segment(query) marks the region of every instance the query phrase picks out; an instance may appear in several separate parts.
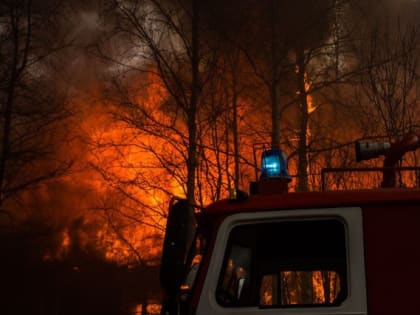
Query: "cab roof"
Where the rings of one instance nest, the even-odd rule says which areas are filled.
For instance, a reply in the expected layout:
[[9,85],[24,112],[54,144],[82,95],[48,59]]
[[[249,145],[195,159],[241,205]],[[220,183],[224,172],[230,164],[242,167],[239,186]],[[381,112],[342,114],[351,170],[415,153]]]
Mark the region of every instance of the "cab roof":
[[396,188],[380,188],[382,189],[368,190],[340,191],[312,192],[299,192],[276,194],[271,194],[251,195],[247,198],[243,200],[232,200],[226,199],[215,202],[204,209],[203,216],[221,216],[244,212],[254,212],[276,210],[305,209],[342,207],[347,206],[375,205],[388,204],[409,204],[416,203],[420,205],[420,188],[412,188],[408,189]]

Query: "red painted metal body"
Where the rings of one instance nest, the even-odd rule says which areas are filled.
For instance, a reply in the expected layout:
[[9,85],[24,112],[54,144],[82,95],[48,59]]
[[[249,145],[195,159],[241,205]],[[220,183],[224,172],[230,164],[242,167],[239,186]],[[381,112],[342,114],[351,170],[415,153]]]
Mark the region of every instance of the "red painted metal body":
[[[420,147],[420,136],[411,132],[395,143],[356,143],[356,157],[358,161],[385,156],[383,168],[326,169],[322,173],[322,183],[325,188],[324,174],[328,172],[369,171],[379,171],[383,173],[382,189],[288,193],[289,176],[261,176],[258,181],[251,184],[251,194],[248,198],[243,194],[233,200],[222,200],[209,205],[198,214],[198,234],[205,242],[200,265],[192,283],[187,281],[188,294],[180,299],[177,290],[179,277],[171,280],[172,271],[167,277],[167,287],[175,283],[174,289],[168,296],[167,310],[161,314],[224,315],[243,315],[245,311],[250,315],[305,314],[355,315],[404,314],[418,314],[418,295],[420,284],[420,188],[397,188],[397,172],[403,170],[419,170],[419,167],[399,167],[398,163],[407,152],[414,151]],[[279,263],[288,259],[294,263],[293,255],[281,248],[276,251],[264,245],[276,241],[292,242],[296,226],[285,235],[268,232],[272,237],[261,243],[264,253],[276,253],[279,259],[273,261],[274,271],[260,269],[254,265],[261,279],[274,279],[269,286],[263,286],[262,282],[252,281],[252,269],[243,256],[225,255],[237,245],[250,235],[251,242],[267,232],[262,227],[261,234],[252,234],[247,230],[230,243],[230,235],[237,226],[256,226],[262,222],[271,224],[273,219],[294,222],[313,222],[322,218],[335,218],[343,227],[342,256],[334,256],[336,252],[327,246],[324,252],[340,261],[344,261],[343,265],[335,265],[338,274],[343,276],[342,286],[345,297],[336,305],[302,302],[299,308],[292,309],[297,303],[284,304],[285,308],[280,307],[278,301],[271,300],[271,309],[260,301],[246,310],[235,304],[229,305],[216,298],[217,291],[225,285],[225,279],[232,280],[233,269],[240,272],[234,297],[240,298],[242,288],[238,290],[240,280],[247,281],[257,294],[266,293],[273,298],[277,296],[275,292],[284,282],[278,281]],[[309,248],[291,243],[297,251],[313,253],[302,260],[312,265],[303,270],[329,272],[330,269],[316,269],[317,254]],[[185,241],[178,241],[176,228],[173,238],[164,239],[169,251]],[[298,230],[313,248],[317,246],[307,240],[320,232],[308,232],[307,224],[304,229]],[[323,244],[330,243],[331,235],[339,240],[341,234],[325,234],[326,238],[318,242]],[[277,220],[275,229],[284,229],[286,225],[279,225]],[[172,260],[168,260],[167,267],[173,271]],[[262,266],[267,260],[261,257],[258,263]],[[175,258],[174,262],[181,261],[187,269],[189,264]],[[242,269],[234,269],[235,260]],[[190,207],[184,207],[178,210],[187,211]],[[293,266],[288,272],[300,267]],[[321,230],[329,232],[323,225]],[[183,225],[177,222],[177,228]],[[185,253],[180,251],[182,258]]]
[[420,189],[398,189],[391,188],[373,190],[351,191],[317,192],[251,195],[248,199],[241,201],[223,200],[210,205],[201,213],[200,226],[204,231],[208,240],[208,244],[191,298],[191,306],[193,310],[197,307],[216,239],[216,235],[221,223],[229,216],[239,213],[246,213],[266,211],[280,211],[300,209],[316,209],[354,206],[362,208],[364,247],[365,245],[365,267],[368,314],[418,314],[417,306],[420,278]]

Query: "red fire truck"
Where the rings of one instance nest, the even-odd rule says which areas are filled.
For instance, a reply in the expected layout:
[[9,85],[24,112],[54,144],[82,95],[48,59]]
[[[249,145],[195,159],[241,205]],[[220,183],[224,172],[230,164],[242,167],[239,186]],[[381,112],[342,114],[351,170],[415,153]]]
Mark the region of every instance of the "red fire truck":
[[357,159],[362,160],[384,155],[383,179],[381,188],[362,190],[306,192],[287,193],[287,184],[290,180],[287,170],[287,163],[283,151],[274,148],[262,154],[261,174],[258,181],[252,184],[249,195],[239,192],[233,198],[216,202],[198,212],[193,210],[185,200],[177,200],[170,207],[162,257],[161,274],[161,284],[164,291],[162,315],[188,314],[201,315],[221,315],[344,314],[348,315],[377,314],[420,314],[420,188],[399,188],[396,180],[400,168],[395,166],[405,153],[420,148],[420,137],[415,134],[409,134],[396,143],[380,143],[358,142],[356,146]]

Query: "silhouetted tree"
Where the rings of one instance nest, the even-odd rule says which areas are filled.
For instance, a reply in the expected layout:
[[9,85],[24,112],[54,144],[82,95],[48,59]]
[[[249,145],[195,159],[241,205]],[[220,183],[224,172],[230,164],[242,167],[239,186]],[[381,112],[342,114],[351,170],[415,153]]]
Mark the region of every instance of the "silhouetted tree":
[[0,207],[4,207],[5,201],[12,198],[17,198],[19,193],[44,181],[62,175],[69,167],[71,162],[59,159],[56,151],[65,133],[60,134],[59,130],[63,131],[63,122],[70,115],[66,106],[65,94],[53,86],[54,79],[50,71],[51,57],[56,51],[65,46],[61,40],[53,39],[53,35],[49,32],[55,20],[55,6],[51,3],[47,6],[36,1],[25,0],[7,1],[1,1],[0,8],[0,126]]

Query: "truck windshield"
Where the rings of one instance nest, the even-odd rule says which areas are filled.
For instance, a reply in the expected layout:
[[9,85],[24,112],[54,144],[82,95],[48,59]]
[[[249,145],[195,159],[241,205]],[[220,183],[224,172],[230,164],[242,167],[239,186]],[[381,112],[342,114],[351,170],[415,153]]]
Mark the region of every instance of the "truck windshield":
[[220,274],[216,296],[218,303],[224,306],[246,306],[279,307],[313,305],[339,305],[346,296],[346,252],[345,229],[344,224],[336,219],[323,219],[321,220],[297,220],[240,225],[232,229],[230,233],[221,274]]

